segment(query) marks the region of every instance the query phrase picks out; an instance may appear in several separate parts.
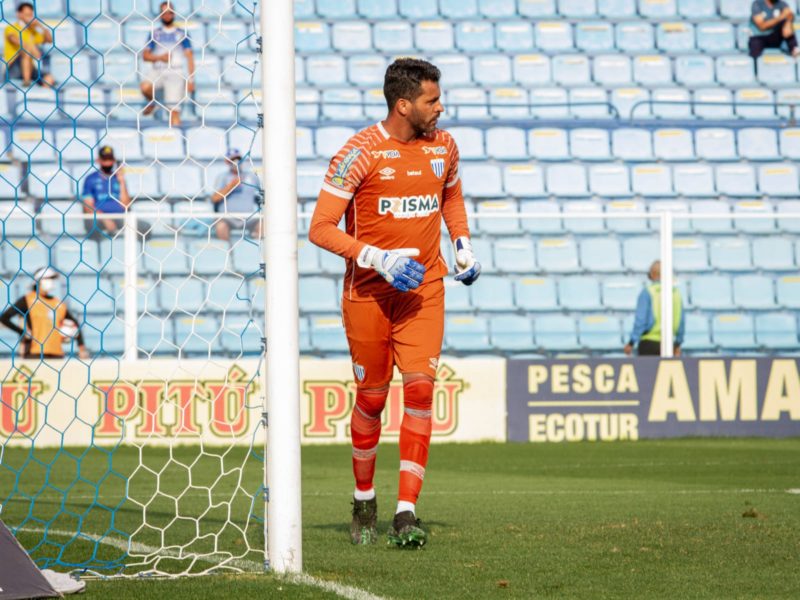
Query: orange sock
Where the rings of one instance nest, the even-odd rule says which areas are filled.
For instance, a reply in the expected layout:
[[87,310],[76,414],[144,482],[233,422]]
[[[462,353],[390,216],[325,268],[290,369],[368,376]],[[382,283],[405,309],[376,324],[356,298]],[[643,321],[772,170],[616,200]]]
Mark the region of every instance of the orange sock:
[[358,389],[356,395],[356,403],[351,416],[351,434],[353,450],[352,458],[353,470],[356,482],[356,489],[362,491],[368,491],[373,489],[373,483],[377,448],[381,431],[381,416],[388,393],[388,388],[376,390],[372,389]]
[[404,414],[401,426],[400,439],[400,474],[398,500],[403,503],[416,504],[421,489],[428,457],[432,426],[431,416],[433,395],[433,381],[426,379],[418,379],[404,385]]

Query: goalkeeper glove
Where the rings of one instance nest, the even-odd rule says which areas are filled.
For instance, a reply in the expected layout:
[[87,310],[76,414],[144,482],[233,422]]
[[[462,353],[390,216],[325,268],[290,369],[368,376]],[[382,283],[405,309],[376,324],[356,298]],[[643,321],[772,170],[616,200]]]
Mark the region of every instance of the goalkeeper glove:
[[371,246],[365,246],[359,254],[357,261],[358,266],[365,268],[373,268],[389,283],[398,290],[404,292],[415,289],[422,283],[426,267],[409,257],[419,256],[419,250],[415,248],[407,248],[391,250],[384,250]]
[[480,263],[476,261],[473,251],[470,238],[463,236],[456,239],[454,242],[456,269],[455,280],[459,281],[468,286],[475,282],[481,274],[481,267]]

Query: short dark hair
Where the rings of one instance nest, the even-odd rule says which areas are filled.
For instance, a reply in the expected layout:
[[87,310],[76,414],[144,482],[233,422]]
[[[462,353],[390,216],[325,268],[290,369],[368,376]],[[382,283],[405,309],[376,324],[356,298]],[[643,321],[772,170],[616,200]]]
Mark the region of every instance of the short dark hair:
[[30,2],[23,2],[17,5],[17,13],[21,12],[24,8],[29,8],[33,11],[35,11],[34,5]]
[[386,71],[383,89],[388,108],[391,111],[399,99],[405,99],[412,102],[422,94],[421,84],[424,80],[439,83],[441,72],[435,65],[423,60],[411,58],[400,58],[393,62]]

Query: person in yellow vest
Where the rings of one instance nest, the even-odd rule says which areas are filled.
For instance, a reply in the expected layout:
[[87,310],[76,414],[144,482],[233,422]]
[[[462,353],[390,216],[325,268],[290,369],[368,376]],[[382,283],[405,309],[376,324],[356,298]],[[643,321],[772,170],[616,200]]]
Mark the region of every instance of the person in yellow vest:
[[36,18],[33,4],[29,2],[21,2],[17,8],[17,21],[6,26],[4,32],[4,61],[7,65],[8,77],[21,80],[26,88],[32,83],[55,85],[55,81],[51,74],[42,72],[41,62],[43,54],[42,45],[46,43],[53,44],[53,32]]
[[[21,336],[23,358],[64,358],[65,354],[63,344],[73,339],[77,341],[80,357],[86,359],[89,355],[77,322],[69,311],[65,301],[59,298],[59,273],[51,268],[47,267],[38,270],[34,276],[35,283],[31,291],[21,297],[0,316],[1,323]],[[26,324],[22,328],[14,322],[15,317],[23,317]]]
[[[634,347],[638,342],[637,355],[642,356],[660,356],[661,348],[661,287],[660,283],[661,267],[660,261],[655,261],[651,266],[648,277],[650,282],[641,292],[638,298],[635,318],[630,340],[624,347],[625,354],[631,355]],[[673,287],[673,317],[674,355],[680,357],[685,325],[681,295],[677,287]]]

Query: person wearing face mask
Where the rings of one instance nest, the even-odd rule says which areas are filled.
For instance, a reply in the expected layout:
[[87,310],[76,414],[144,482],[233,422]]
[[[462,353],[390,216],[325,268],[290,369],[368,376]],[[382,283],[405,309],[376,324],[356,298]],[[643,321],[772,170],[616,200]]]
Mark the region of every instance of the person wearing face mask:
[[[217,178],[211,198],[215,212],[230,213],[243,213],[251,216],[259,210],[257,199],[260,187],[257,177],[241,159],[241,151],[231,148],[225,157],[229,167],[228,172],[221,173]],[[244,219],[219,218],[215,228],[218,239],[225,241],[230,240],[231,227],[242,226]],[[246,226],[254,237],[259,238],[261,233],[260,219],[247,219]]]
[[151,65],[141,84],[141,91],[147,101],[143,114],[148,115],[154,113],[159,106],[155,98],[156,90],[160,87],[163,91],[163,100],[170,113],[170,124],[176,126],[180,124],[180,103],[185,99],[187,94],[194,91],[195,64],[191,43],[186,31],[175,26],[175,14],[168,2],[160,2],[160,16],[161,26],[153,28],[152,34],[142,54],[142,59]]
[[105,214],[124,214],[131,203],[131,198],[129,194],[125,180],[123,167],[117,165],[112,147],[105,145],[100,147],[97,157],[98,170],[87,176],[84,182],[82,195],[84,204],[84,212],[96,214],[96,220],[85,219],[86,231],[94,238],[103,237],[103,233],[112,237],[122,229],[124,222],[120,219],[101,218]]
[[[87,359],[89,355],[76,320],[69,311],[65,301],[61,299],[62,293],[59,273],[48,266],[35,272],[32,290],[20,298],[0,315],[0,323],[18,334],[21,339],[21,353],[24,358],[48,358],[60,359],[66,356],[62,345],[74,339],[77,343],[80,358]],[[14,318],[22,318],[25,324],[22,328],[14,322]]]

